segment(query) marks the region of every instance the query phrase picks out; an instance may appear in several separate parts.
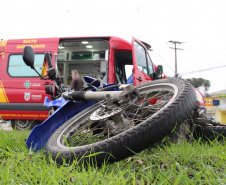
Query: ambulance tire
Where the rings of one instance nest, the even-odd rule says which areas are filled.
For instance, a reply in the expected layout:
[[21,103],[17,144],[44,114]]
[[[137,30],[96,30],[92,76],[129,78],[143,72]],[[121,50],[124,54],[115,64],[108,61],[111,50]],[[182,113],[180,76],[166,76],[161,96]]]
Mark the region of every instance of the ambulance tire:
[[[141,95],[139,100],[134,104],[130,106],[135,107],[141,107],[141,112],[134,115],[137,116],[143,112],[142,107],[149,109],[150,105],[139,103],[143,100],[148,99],[145,101],[149,103],[153,97],[148,98],[147,94],[160,94],[166,91],[172,92],[172,96],[168,94],[168,99],[167,103],[163,103],[162,108],[154,108],[157,110],[152,115],[143,120],[138,124],[118,134],[111,137],[107,136],[107,138],[100,141],[90,141],[93,143],[83,144],[84,140],[76,133],[85,134],[91,131],[90,130],[84,129],[83,125],[89,122],[89,116],[100,107],[99,103],[90,106],[67,121],[52,134],[46,145],[46,152],[47,156],[51,156],[58,164],[69,163],[69,164],[76,160],[81,164],[87,165],[88,164],[100,166],[105,163],[112,163],[126,158],[149,147],[153,146],[169,134],[186,119],[190,116],[193,110],[197,105],[196,94],[192,85],[188,82],[182,79],[174,78],[169,78],[160,80],[152,81],[138,85],[137,86]],[[73,136],[77,138],[82,143],[77,146],[70,146],[66,140]],[[160,101],[164,101],[162,98]],[[92,129],[91,132],[95,132]],[[80,130],[78,129],[83,126]]]
[[40,121],[28,120],[11,120],[11,125],[13,129],[20,130],[31,130],[35,127],[34,126],[41,123]]

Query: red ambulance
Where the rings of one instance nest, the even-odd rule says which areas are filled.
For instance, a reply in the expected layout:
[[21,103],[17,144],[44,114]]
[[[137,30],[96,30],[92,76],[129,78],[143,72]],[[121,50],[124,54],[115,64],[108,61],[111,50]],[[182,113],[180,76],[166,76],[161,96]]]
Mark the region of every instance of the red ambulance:
[[30,39],[4,40],[0,41],[0,111],[1,119],[7,120],[11,120],[13,126],[21,130],[31,128],[36,124],[40,123],[48,117],[49,113],[49,109],[43,106],[44,99],[46,95],[44,89],[46,84],[52,83],[52,81],[42,81],[35,71],[25,65],[22,58],[23,49],[27,44],[34,48],[35,54],[35,67],[39,73],[41,73],[45,52],[50,52],[52,56],[52,66],[62,70],[63,81],[65,86],[69,85],[71,80],[71,70],[76,68],[79,72],[81,77],[85,76],[89,76],[103,79],[105,83],[127,83],[127,79],[133,74],[132,79],[134,85],[157,79],[157,68],[153,63],[147,51],[152,47],[146,43],[133,38],[129,41],[113,36],[107,36],[105,37],[84,37],[62,38],[44,38]]

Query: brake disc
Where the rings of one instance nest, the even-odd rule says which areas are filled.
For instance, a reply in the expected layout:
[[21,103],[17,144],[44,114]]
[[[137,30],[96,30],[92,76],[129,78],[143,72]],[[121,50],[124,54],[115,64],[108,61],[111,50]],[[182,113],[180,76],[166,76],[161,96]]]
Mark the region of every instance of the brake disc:
[[90,120],[97,121],[97,120],[101,120],[112,117],[122,112],[125,108],[126,107],[114,107],[113,109],[113,107],[110,109],[105,106],[103,106],[101,107],[94,112],[90,117]]
[[116,104],[111,106],[107,106],[106,103],[100,105],[102,106],[94,112],[90,117],[90,120],[94,121],[101,120],[108,118],[113,117],[118,114],[120,113],[129,107],[136,101],[137,97],[133,97],[135,98],[132,98],[129,102],[119,105]]

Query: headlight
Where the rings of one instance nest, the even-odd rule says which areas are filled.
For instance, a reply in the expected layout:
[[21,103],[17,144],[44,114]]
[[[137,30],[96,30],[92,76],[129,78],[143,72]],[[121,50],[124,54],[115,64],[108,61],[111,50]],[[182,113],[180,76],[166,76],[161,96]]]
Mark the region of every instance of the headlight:
[[195,88],[196,93],[196,97],[199,102],[203,104],[205,104],[204,98],[203,97],[201,93],[196,89]]

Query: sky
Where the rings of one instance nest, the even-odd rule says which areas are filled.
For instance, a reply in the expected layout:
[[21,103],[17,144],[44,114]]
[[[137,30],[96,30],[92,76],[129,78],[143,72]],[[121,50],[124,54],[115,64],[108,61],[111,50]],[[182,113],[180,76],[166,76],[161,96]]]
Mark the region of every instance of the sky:
[[110,35],[129,38],[132,36],[150,44],[153,50],[150,54],[154,63],[163,65],[165,74],[173,77],[175,66],[175,51],[169,48],[174,46],[167,41],[171,40],[185,43],[177,46],[182,49],[177,51],[178,73],[182,74],[183,78],[201,77],[211,81],[211,85],[210,92],[226,89],[226,67],[218,69],[202,72],[198,72],[183,76],[183,74],[188,72],[226,65],[226,0],[110,0],[27,0],[6,0],[1,2],[0,16],[1,14],[0,39],[16,39],[50,37],[85,36],[108,36]]

